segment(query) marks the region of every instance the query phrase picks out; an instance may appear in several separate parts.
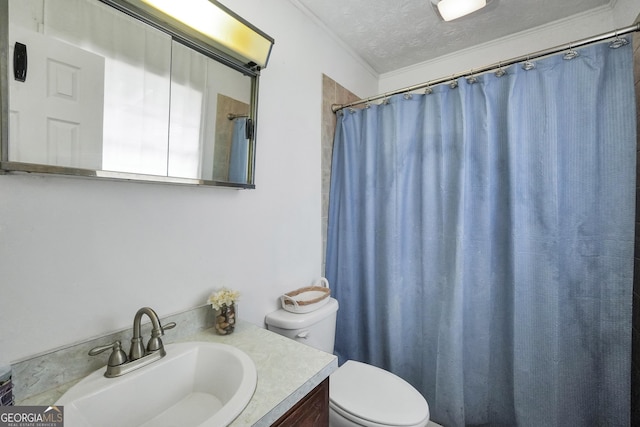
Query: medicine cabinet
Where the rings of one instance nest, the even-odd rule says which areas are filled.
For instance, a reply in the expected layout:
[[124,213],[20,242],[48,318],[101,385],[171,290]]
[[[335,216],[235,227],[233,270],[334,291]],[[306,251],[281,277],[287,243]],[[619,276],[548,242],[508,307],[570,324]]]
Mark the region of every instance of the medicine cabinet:
[[0,3],[0,38],[4,60],[0,62],[0,92],[2,119],[0,123],[0,168],[4,173],[25,172],[184,184],[255,188],[255,171],[257,104],[260,73],[267,61],[274,40],[215,1],[207,0],[259,37],[267,50],[263,65],[259,65],[183,24],[135,5],[148,0],[11,0]]

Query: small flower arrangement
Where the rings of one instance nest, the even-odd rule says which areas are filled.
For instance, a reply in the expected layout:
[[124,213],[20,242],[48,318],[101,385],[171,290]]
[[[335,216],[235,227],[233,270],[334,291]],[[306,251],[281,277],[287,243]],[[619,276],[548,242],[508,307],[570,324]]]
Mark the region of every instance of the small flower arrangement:
[[208,299],[208,302],[216,312],[216,321],[215,328],[218,334],[225,335],[233,333],[236,321],[235,304],[241,294],[237,291],[231,290],[225,287],[223,287],[210,295]]
[[235,303],[239,299],[240,295],[239,291],[231,290],[225,287],[223,287],[210,295],[207,302],[211,305],[214,310],[218,310],[224,306],[228,307]]

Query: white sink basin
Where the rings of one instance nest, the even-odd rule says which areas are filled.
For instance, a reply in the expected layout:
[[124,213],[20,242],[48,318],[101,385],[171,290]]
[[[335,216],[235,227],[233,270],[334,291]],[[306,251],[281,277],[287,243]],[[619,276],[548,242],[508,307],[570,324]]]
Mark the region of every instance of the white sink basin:
[[105,367],[92,373],[68,390],[55,405],[64,405],[65,427],[142,427],[157,427],[226,426],[238,416],[249,402],[255,390],[257,379],[255,364],[245,353],[234,347],[224,344],[200,342],[189,342],[165,345],[167,355],[158,361],[117,378],[104,378]]

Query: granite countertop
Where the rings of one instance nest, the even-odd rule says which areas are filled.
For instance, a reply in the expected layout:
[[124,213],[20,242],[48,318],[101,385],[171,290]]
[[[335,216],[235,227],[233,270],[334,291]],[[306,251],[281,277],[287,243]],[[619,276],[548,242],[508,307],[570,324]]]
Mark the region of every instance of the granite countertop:
[[[231,423],[229,427],[269,426],[277,420],[301,399],[329,376],[338,366],[337,357],[333,355],[302,344],[247,322],[239,320],[233,334],[225,336],[219,335],[211,328],[196,333],[180,341],[199,341],[229,344],[245,352],[255,362],[258,377],[256,389],[250,402],[241,414]],[[20,402],[21,405],[48,405],[57,400],[71,387],[80,380],[76,380]]]

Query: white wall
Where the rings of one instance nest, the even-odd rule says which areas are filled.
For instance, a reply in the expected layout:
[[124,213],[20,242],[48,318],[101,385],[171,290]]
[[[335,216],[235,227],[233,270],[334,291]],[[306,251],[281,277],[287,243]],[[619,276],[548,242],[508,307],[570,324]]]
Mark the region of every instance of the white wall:
[[240,317],[262,326],[264,314],[277,308],[277,298],[281,293],[309,284],[320,275],[321,258],[320,189],[321,82],[323,72],[364,98],[377,92],[377,79],[287,0],[233,0],[224,3],[276,40],[269,66],[262,72],[257,140],[256,190],[234,190],[26,175],[0,175],[0,365],[95,336],[130,326],[137,308],[151,306],[162,316],[204,304],[210,291],[225,284],[242,292],[239,310]]
[[612,0],[609,5],[585,13],[561,20],[524,32],[440,57],[436,59],[381,75],[378,92],[382,93],[423,83],[458,73],[466,72],[506,60],[603,33],[633,24],[635,18],[640,12],[640,3],[636,0]]

